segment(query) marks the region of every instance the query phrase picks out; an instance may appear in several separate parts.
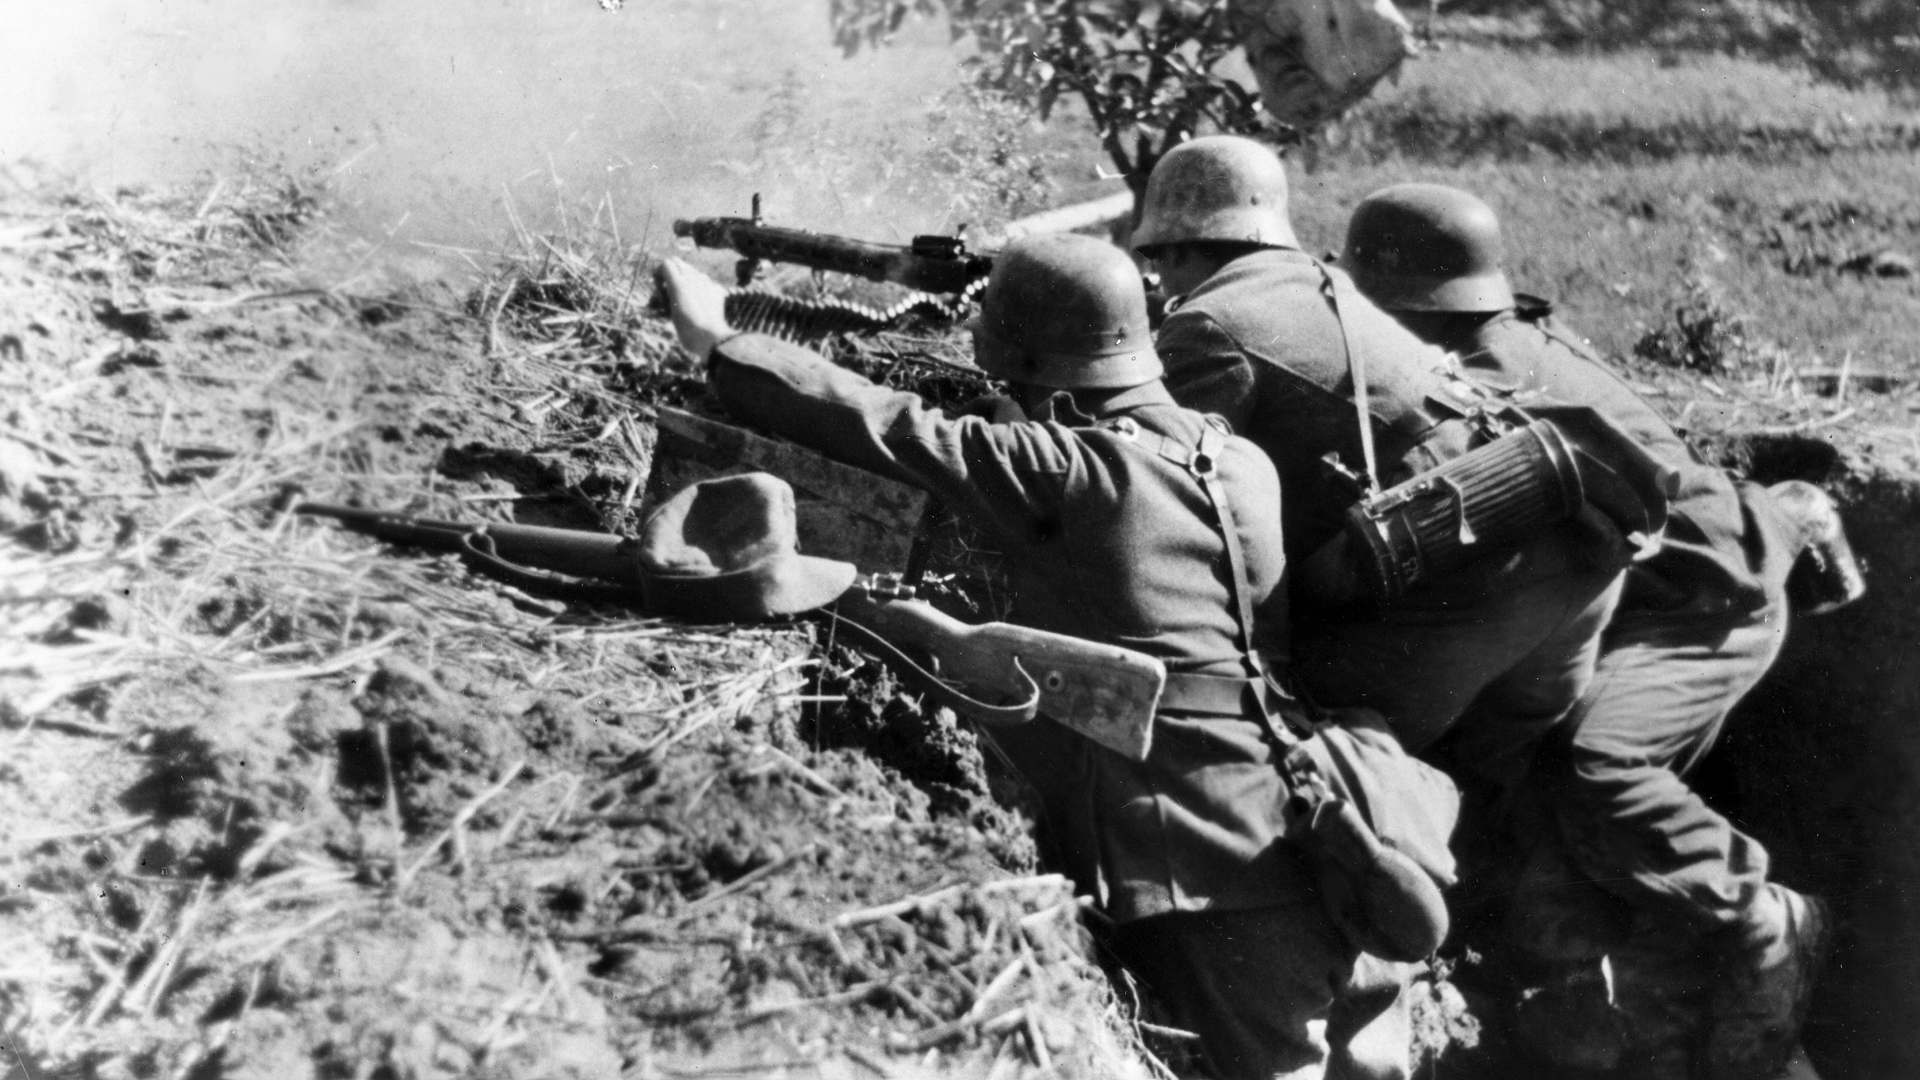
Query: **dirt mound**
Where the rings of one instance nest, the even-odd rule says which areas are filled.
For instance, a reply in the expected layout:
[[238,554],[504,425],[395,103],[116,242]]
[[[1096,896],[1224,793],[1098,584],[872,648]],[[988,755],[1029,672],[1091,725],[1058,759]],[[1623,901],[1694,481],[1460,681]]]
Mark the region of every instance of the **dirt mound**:
[[352,1074],[369,1069],[407,1077],[529,1077],[576,1080],[617,1074],[623,1061],[611,1035],[609,1017],[599,1000],[579,987],[580,974],[554,950],[507,935],[454,928],[414,910],[366,910],[331,927],[326,935],[305,937],[280,956],[247,1001],[224,1046],[203,1068],[234,1077],[316,1077]]
[[[430,292],[363,298],[301,278],[299,248],[321,231],[255,231],[245,222],[273,208],[143,195],[102,202],[16,192],[0,206],[0,605],[0,1024],[32,1075],[663,1075],[787,1070],[796,1075],[1147,1075],[1186,1045],[1142,1025],[1092,964],[1066,883],[1037,873],[1022,787],[968,724],[901,692],[885,671],[814,626],[694,627],[492,583],[449,556],[389,549],[285,512],[301,497],[414,510],[437,516],[631,530],[653,445],[650,403],[699,406],[699,373],[672,352],[633,281],[598,276],[592,257],[511,258],[471,302]],[[1826,1062],[1912,1061],[1901,995],[1885,991],[1874,964],[1912,923],[1910,691],[1914,510],[1908,384],[1742,361],[1712,377],[1648,362],[1629,372],[1638,387],[1675,404],[1701,446],[1761,479],[1806,475],[1840,487],[1876,592],[1854,615],[1801,625],[1704,785],[1775,851],[1782,877],[1839,900],[1843,947],[1807,1038]],[[1416,984],[1416,1024],[1448,1076],[1497,1072],[1505,1032],[1480,1032],[1470,1005],[1491,958],[1461,954]],[[830,345],[845,364],[958,405],[985,386],[955,360],[955,339],[887,335]],[[968,619],[1004,612],[993,555],[949,528],[931,546],[931,598]],[[1787,207],[1824,231],[1852,228],[1838,210]],[[1912,223],[1883,215],[1865,223],[1877,235]]]
[[[20,1067],[37,1076],[604,1076],[786,1068],[797,1073],[1146,1075],[1136,1034],[1087,960],[1066,883],[1034,874],[1026,824],[964,724],[922,706],[806,624],[694,628],[495,584],[443,555],[388,549],[285,511],[300,498],[595,528],[631,527],[653,440],[648,402],[697,394],[698,376],[666,348],[663,328],[613,295],[553,288],[553,280],[600,283],[589,264],[515,262],[470,304],[432,291],[368,297],[306,277],[308,247],[334,242],[306,188],[231,182],[218,191],[79,199],[55,190],[9,192],[0,209],[0,629],[0,1020]],[[871,370],[897,379],[954,373],[881,356]]]

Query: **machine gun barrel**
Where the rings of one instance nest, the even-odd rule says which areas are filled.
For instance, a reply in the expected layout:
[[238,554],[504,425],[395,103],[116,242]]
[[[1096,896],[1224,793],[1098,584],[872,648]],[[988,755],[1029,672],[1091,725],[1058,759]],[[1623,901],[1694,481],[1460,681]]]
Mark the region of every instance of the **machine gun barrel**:
[[956,239],[945,237],[917,237],[911,246],[889,245],[804,230],[763,225],[744,217],[708,217],[676,220],[673,227],[676,236],[689,238],[700,247],[732,250],[747,258],[790,263],[897,284],[926,293],[959,293],[990,272],[991,260],[968,254]]

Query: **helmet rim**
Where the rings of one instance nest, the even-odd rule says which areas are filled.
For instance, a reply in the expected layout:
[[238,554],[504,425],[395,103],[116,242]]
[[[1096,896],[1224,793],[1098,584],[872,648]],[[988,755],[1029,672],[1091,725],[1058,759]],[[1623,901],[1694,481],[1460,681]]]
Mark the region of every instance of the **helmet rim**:
[[988,373],[1010,381],[1063,389],[1120,389],[1160,379],[1165,372],[1153,345],[1146,298],[1137,266],[1125,252],[1107,242],[1073,234],[1049,234],[1017,241],[997,258],[978,311],[964,326],[974,335],[976,361]]
[[1420,275],[1374,275],[1349,269],[1351,276],[1360,292],[1382,309],[1397,311],[1472,313],[1493,313],[1515,306],[1514,294],[1505,273],[1498,272],[1456,277]]
[[1299,244],[1289,216],[1290,190],[1283,162],[1270,148],[1242,136],[1218,135],[1192,139],[1169,151],[1155,166],[1141,200],[1141,216],[1131,241],[1133,248],[1151,256],[1151,250],[1183,242],[1239,242],[1279,248],[1297,248]]
[[1164,376],[1164,366],[1151,343],[1099,354],[1023,348],[1012,344],[990,331],[977,314],[962,326],[976,337],[975,362],[983,371],[1004,381],[1058,389],[1126,389],[1158,380]]
[[1409,183],[1382,188],[1363,199],[1349,220],[1345,248],[1339,260],[1364,295],[1386,310],[1491,314],[1515,306],[1515,296],[1505,270],[1504,240],[1498,217],[1487,203],[1465,190],[1431,183]]

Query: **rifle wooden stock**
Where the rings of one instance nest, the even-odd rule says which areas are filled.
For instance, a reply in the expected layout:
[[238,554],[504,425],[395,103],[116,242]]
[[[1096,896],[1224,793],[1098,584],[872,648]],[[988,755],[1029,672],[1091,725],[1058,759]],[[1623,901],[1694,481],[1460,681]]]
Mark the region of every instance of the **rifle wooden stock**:
[[992,265],[988,259],[967,255],[955,242],[944,246],[918,244],[911,246],[888,245],[803,230],[762,225],[744,217],[714,217],[676,220],[673,227],[676,236],[691,238],[697,246],[732,250],[745,257],[802,265],[901,285],[925,293],[961,293],[974,281],[984,278]]
[[835,603],[837,612],[897,644],[918,648],[938,659],[939,674],[1000,705],[1025,701],[1038,692],[1038,711],[1102,745],[1139,761],[1145,758],[1150,747],[1153,718],[1167,675],[1161,661],[1132,650],[1006,623],[964,624],[923,602],[907,600],[876,601],[852,591]]

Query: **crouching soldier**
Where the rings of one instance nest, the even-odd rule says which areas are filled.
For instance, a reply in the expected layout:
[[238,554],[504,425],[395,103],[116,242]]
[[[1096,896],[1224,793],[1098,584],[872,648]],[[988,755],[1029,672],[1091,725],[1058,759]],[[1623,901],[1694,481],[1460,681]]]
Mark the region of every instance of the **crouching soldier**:
[[1314,606],[1307,558],[1341,534],[1347,510],[1362,495],[1361,479],[1387,487],[1467,451],[1472,433],[1455,401],[1444,352],[1416,338],[1354,289],[1349,277],[1301,252],[1289,219],[1287,177],[1274,152],[1246,138],[1216,136],[1191,140],[1162,157],[1150,178],[1134,246],[1152,260],[1172,301],[1157,340],[1171,393],[1183,405],[1220,415],[1274,459],[1284,488],[1285,545],[1296,569],[1292,668],[1302,687],[1323,705],[1367,705],[1383,713],[1409,750],[1420,752],[1472,711],[1493,746],[1477,766],[1507,782],[1517,777],[1537,738],[1567,712],[1590,681],[1600,633],[1620,592],[1624,560],[1611,550],[1597,551],[1584,530],[1571,524],[1557,525],[1521,547],[1478,559],[1449,578],[1422,586],[1385,608]]
[[[1567,1022],[1525,1025],[1568,1065],[1606,1065],[1614,1056],[1667,1052],[1675,1076],[1769,1077],[1781,1070],[1795,1042],[1825,931],[1824,905],[1768,879],[1768,853],[1694,794],[1683,777],[1711,748],[1733,706],[1761,679],[1781,648],[1788,618],[1787,575],[1811,541],[1845,544],[1832,502],[1817,489],[1798,481],[1764,489],[1701,463],[1664,418],[1610,371],[1536,299],[1513,294],[1506,275],[1499,223],[1490,207],[1467,192],[1432,184],[1405,184],[1372,194],[1355,209],[1341,261],[1362,291],[1426,341],[1450,351],[1473,379],[1517,400],[1589,405],[1609,416],[1681,476],[1660,552],[1630,570],[1624,597],[1607,633],[1596,673],[1566,721],[1545,743],[1527,790],[1544,802],[1549,827],[1529,880],[1516,893],[1506,936],[1539,954],[1596,966],[1607,956],[1620,1008],[1603,1011],[1635,1017],[1637,988],[1650,984],[1705,986],[1699,1032],[1682,1033],[1665,1048],[1595,1045],[1594,1032],[1569,1030]],[[1662,944],[1608,940],[1608,903],[1582,908],[1582,890],[1552,887],[1553,864],[1563,857],[1578,880],[1624,904],[1633,921],[1659,926]],[[1696,964],[1703,945],[1713,958],[1711,971],[1674,972]],[[1702,1071],[1686,1071],[1695,1054]]]
[[[1000,731],[1042,794],[1055,847],[1113,922],[1121,960],[1169,1001],[1179,1022],[1201,1035],[1204,1055],[1220,1077],[1320,1077],[1329,1055],[1325,1026],[1335,988],[1347,979],[1357,953],[1321,899],[1317,873],[1288,832],[1289,779],[1278,766],[1297,734],[1287,729],[1287,704],[1265,677],[1284,656],[1286,618],[1279,488],[1272,464],[1255,446],[1172,400],[1163,386],[1137,270],[1122,251],[1083,236],[1048,236],[1017,243],[998,258],[972,332],[979,365],[1009,382],[1022,419],[948,418],[913,395],[877,386],[797,346],[727,328],[718,286],[677,260],[666,265],[665,279],[682,345],[708,361],[711,385],[729,412],[851,464],[919,485],[996,537],[1005,550],[1018,623],[1145,652],[1163,660],[1171,673],[1147,760],[1135,762],[1043,721]],[[1451,823],[1450,788],[1433,816]]]

